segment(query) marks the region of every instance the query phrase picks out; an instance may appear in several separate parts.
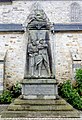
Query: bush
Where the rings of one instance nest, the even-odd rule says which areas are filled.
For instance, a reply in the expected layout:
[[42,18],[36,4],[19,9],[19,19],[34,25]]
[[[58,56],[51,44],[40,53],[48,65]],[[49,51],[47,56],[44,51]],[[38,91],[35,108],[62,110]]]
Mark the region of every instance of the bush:
[[76,72],[75,78],[77,83],[79,84],[77,85],[81,85],[82,83],[82,69],[77,69]]
[[12,101],[12,95],[10,91],[9,90],[5,90],[5,92],[4,90],[1,96],[0,94],[0,104],[5,104],[13,102]]
[[65,81],[62,85],[61,83],[59,86],[59,95],[66,99],[67,101],[68,102],[74,107],[78,109],[82,110],[82,100],[80,96],[77,91],[77,89],[74,89],[72,85],[70,80]]
[[76,72],[75,79],[77,83],[77,88],[76,88],[79,94],[82,95],[82,69],[77,69]]
[[0,96],[0,104],[4,104],[11,103],[13,98],[14,98],[18,97],[21,93],[21,86],[18,82],[12,86],[9,90],[4,90],[2,94]]
[[76,108],[81,110],[82,108],[82,102],[81,98],[76,89],[72,89],[72,90],[69,95],[69,98],[67,100],[72,106]]
[[12,86],[10,90],[13,97],[15,98],[19,96],[20,94],[21,96],[21,86],[18,82]]
[[69,80],[65,82],[61,85],[61,89],[60,89],[62,97],[69,98],[69,93],[70,93],[72,88],[70,80]]

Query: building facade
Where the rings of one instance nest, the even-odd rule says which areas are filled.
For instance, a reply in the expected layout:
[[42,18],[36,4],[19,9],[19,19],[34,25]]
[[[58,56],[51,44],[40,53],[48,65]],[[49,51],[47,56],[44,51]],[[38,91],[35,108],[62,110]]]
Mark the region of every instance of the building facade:
[[3,62],[2,65],[4,63],[3,67],[4,71],[0,74],[4,74],[3,79],[4,83],[9,85],[18,81],[20,82],[24,77],[25,72],[26,58],[26,54],[28,39],[27,27],[28,23],[28,18],[29,14],[33,11],[35,4],[38,4],[45,13],[51,25],[49,34],[50,38],[51,50],[54,51],[53,57],[53,61],[55,76],[56,79],[60,82],[70,79],[74,80],[75,69],[81,67],[82,61],[81,63],[82,57],[82,9],[82,2],[80,1],[63,1],[65,0],[59,1],[34,1],[28,0],[30,1],[12,1],[0,2],[0,55],[2,60],[3,58]]

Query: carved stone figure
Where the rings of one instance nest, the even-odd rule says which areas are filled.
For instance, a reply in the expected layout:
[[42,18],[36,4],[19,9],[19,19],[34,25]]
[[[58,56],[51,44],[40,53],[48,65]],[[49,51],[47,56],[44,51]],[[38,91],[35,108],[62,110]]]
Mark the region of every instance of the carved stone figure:
[[[48,77],[51,76],[50,64],[49,57],[48,48],[49,50],[48,41],[47,43],[46,39],[45,35],[46,37],[46,31],[45,34],[44,33],[41,37],[40,35],[35,37],[37,38],[35,39],[33,39],[29,33],[30,38],[29,36],[28,47],[28,51],[27,52],[29,59],[28,57],[29,61],[29,64],[28,62],[29,68],[29,72],[27,73],[31,76],[36,77],[40,76],[38,77],[46,77],[44,76]],[[36,33],[35,35],[37,35]]]
[[30,37],[29,36],[30,39],[28,45],[28,54],[27,52],[29,59],[28,57],[29,61],[28,65],[29,67],[29,72],[28,72],[30,76],[34,76],[34,69],[35,61],[35,57],[38,53],[37,44],[36,46],[36,41],[35,41]]
[[38,75],[41,76],[42,67],[44,66],[46,71],[47,71],[47,75],[49,75],[49,64],[48,55],[47,51],[48,45],[46,44],[44,39],[40,39],[42,40],[39,40],[39,43],[37,47],[38,47],[38,55],[36,57],[36,61],[35,59],[36,65],[36,69],[38,69]]

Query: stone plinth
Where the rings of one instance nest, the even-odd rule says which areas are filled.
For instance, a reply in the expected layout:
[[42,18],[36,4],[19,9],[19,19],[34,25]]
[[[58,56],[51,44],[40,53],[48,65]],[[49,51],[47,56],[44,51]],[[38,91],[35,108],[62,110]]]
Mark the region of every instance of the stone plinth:
[[37,98],[41,99],[39,98],[43,99],[41,98],[46,99],[56,99],[56,98],[58,94],[57,88],[57,84],[56,80],[51,78],[52,79],[48,78],[50,79],[43,79],[45,78],[41,79],[43,78],[39,79],[37,78],[33,79],[27,78],[29,79],[24,79],[22,82],[22,97],[25,99],[37,99]]

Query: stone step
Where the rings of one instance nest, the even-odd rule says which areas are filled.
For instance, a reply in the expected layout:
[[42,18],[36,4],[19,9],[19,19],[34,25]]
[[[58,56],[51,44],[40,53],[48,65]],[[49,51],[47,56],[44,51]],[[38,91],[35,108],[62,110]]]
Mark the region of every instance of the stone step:
[[58,111],[36,111],[38,112],[32,111],[2,111],[1,116],[1,118],[79,118],[79,116],[80,116],[78,111],[74,110],[75,111],[60,111],[62,112]]
[[51,117],[55,118],[57,117],[61,118],[65,117],[66,118],[70,118],[74,117],[75,118],[79,118],[80,116],[79,112],[76,110],[69,104],[64,100],[61,98],[57,100],[52,100],[48,99],[50,100],[39,99],[35,100],[36,99],[31,100],[33,99],[29,100],[25,100],[18,98],[19,99],[15,99],[14,102],[9,105],[6,111],[2,111],[1,114],[2,116],[0,117],[5,118],[21,118],[19,117],[28,118],[41,118],[39,117],[43,118],[41,117],[46,118],[44,117],[49,118],[53,118]]
[[56,105],[54,104],[58,105],[62,105],[66,104],[66,101],[63,99],[56,100],[52,100],[38,99],[34,100],[36,99],[32,100],[33,99],[25,100],[18,98],[14,100],[14,104],[17,105],[28,105],[26,104],[31,105]]
[[15,111],[19,110],[20,111],[25,111],[23,110],[27,111],[25,110],[30,111],[72,111],[73,109],[73,107],[72,106],[68,104],[64,105],[43,105],[45,104],[41,105],[16,105],[13,103],[11,103],[8,108],[9,111]]

